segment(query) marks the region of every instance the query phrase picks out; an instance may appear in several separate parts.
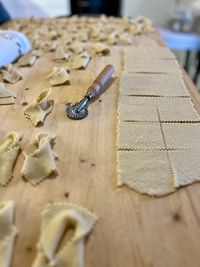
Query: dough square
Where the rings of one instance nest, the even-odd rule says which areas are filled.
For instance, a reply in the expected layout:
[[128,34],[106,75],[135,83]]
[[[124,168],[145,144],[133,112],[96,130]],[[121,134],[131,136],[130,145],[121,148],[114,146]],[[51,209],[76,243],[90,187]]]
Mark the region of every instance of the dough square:
[[194,123],[195,124],[175,123],[170,124],[168,123],[163,123],[163,129],[166,141],[167,148],[179,149],[188,148],[188,149],[200,147],[200,124]]
[[195,150],[197,151],[170,151],[169,154],[170,159],[174,176],[175,183],[176,187],[178,187],[190,184],[196,181],[200,181],[200,160],[199,162],[200,156],[200,150]]
[[179,75],[164,74],[136,73],[123,73],[121,77],[120,86],[120,90],[123,95],[142,95],[146,96],[150,95],[165,96],[189,96],[189,92],[188,92],[184,83],[184,82]]
[[0,96],[0,105],[10,105],[15,104],[15,98],[14,97],[10,97],[2,98]]
[[119,133],[118,148],[137,149],[153,149],[162,148],[164,149],[165,147],[159,123],[130,123],[122,122],[119,127]]
[[188,98],[160,98],[158,104],[158,105],[161,121],[180,121],[184,122],[191,121],[199,121],[200,117],[195,109],[193,104],[191,100]]
[[160,196],[168,194],[175,190],[173,178],[172,174],[170,170],[169,163],[166,151],[118,151],[118,185],[122,185],[125,184],[139,192],[151,195]]
[[141,121],[159,121],[158,116],[155,98],[145,97],[138,97],[120,96],[119,101],[119,119],[122,121],[126,120]]
[[176,60],[165,60],[153,59],[153,60],[146,58],[137,59],[137,60],[130,56],[127,56],[127,60],[126,58],[125,61],[124,67],[125,71],[139,73],[167,73],[172,74],[181,75],[181,71],[179,66]]
[[149,48],[143,47],[130,47],[125,49],[125,59],[126,59],[131,56],[132,58],[137,59],[143,58],[154,59],[175,59],[175,55],[171,52],[169,48],[165,47],[153,47]]

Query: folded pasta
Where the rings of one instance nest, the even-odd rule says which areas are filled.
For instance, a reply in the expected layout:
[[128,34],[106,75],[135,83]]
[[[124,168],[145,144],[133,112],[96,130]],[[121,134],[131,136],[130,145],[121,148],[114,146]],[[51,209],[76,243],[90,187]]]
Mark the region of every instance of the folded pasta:
[[17,229],[14,225],[14,205],[13,201],[9,201],[0,204],[0,266],[3,267],[10,267],[12,258],[13,250],[15,239],[17,235]]
[[14,84],[21,79],[22,79],[22,77],[18,70],[11,64],[7,65],[3,70],[2,68],[1,72],[3,80],[9,83]]
[[9,132],[11,133],[7,134],[2,142],[0,142],[0,184],[1,186],[5,186],[10,182],[12,178],[12,174],[13,168],[20,150],[20,141],[21,137],[18,133],[14,132]]
[[[65,203],[56,203],[47,205],[42,215],[42,220],[41,231],[39,241],[37,247],[37,255],[32,267],[48,267],[52,266],[59,267],[59,266],[66,267],[84,267],[84,242],[86,237],[92,230],[97,219],[96,215],[93,214],[87,210],[77,206],[73,204]],[[69,241],[61,248],[59,248],[59,244],[65,233],[70,228],[74,229],[73,235]]]
[[53,100],[49,100],[47,99],[49,95],[50,95],[52,90],[51,89],[47,89],[43,91],[33,100],[33,102],[26,107],[25,106],[24,113],[25,117],[30,120],[35,127],[43,124],[46,117],[52,110],[54,105],[54,101]]
[[52,148],[56,137],[51,135],[47,133],[40,133],[36,136],[35,140],[26,147],[23,153],[24,153],[25,158],[23,166],[21,172],[23,178],[32,185],[35,186],[37,185],[47,178],[51,175],[57,173],[56,160],[57,157],[54,152]]

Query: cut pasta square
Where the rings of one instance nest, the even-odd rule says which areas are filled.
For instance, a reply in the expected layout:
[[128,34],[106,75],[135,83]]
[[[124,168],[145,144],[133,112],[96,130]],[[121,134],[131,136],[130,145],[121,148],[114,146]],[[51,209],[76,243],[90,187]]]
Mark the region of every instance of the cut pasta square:
[[159,123],[126,123],[122,122],[120,125],[119,129],[118,148],[123,149],[164,149],[165,147]]
[[172,149],[189,149],[200,148],[200,124],[198,123],[193,124],[177,123],[164,123],[163,125],[163,129],[166,141],[167,148]]
[[120,96],[119,103],[119,117],[120,121],[128,120],[137,121],[159,121],[157,110],[156,103],[154,98],[132,97],[124,96]]
[[173,176],[171,172],[168,157],[166,151],[118,151],[118,185],[126,185],[135,190],[143,193],[156,196],[160,196],[168,194],[174,191],[175,189]]
[[148,47],[150,48],[142,47],[132,47],[126,48],[125,55],[125,61],[128,61],[128,58],[137,59],[142,59],[140,58],[149,59],[155,59],[159,60],[164,59],[175,59],[175,55],[171,52],[169,48],[165,47],[161,47],[157,46],[158,47]]
[[179,75],[161,74],[147,74],[135,73],[137,74],[131,73],[123,73],[122,77],[121,75],[120,90],[121,94],[126,95],[154,96],[189,96],[189,94],[183,81]]

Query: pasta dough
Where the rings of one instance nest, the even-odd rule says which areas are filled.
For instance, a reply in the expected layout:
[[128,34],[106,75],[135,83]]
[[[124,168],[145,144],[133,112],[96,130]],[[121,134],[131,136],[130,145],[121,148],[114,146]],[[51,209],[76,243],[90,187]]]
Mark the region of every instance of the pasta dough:
[[122,33],[124,34],[120,34],[118,40],[118,44],[121,45],[131,45],[133,41],[133,38],[131,34],[127,33]]
[[167,60],[167,64],[166,65],[166,60],[156,59],[140,59],[137,60],[131,57],[127,54],[127,58],[125,61],[125,71],[129,72],[138,73],[156,73],[160,74],[164,73],[169,74],[181,75],[181,71],[178,64],[176,60]]
[[35,51],[31,51],[31,52],[22,57],[19,61],[19,66],[22,67],[27,67],[25,66],[29,67],[33,66],[39,56],[39,54]]
[[165,147],[163,140],[159,123],[130,123],[126,123],[122,122],[119,127],[120,137],[119,135],[118,142],[118,148],[121,149],[144,149],[142,150],[149,149],[153,149],[151,150],[158,149],[164,149]]
[[70,84],[69,71],[68,69],[61,67],[63,68],[60,68],[54,67],[52,71],[47,77],[47,78],[52,86],[60,85],[65,84]]
[[0,83],[0,98],[5,98],[12,97],[16,98],[16,95],[12,92],[6,89],[5,85],[2,83]]
[[11,181],[12,177],[12,171],[18,155],[20,147],[19,148],[21,136],[18,133],[14,132],[9,132],[11,133],[7,134],[3,141],[0,144],[0,184],[1,186],[5,186]]
[[16,95],[12,92],[7,90],[4,84],[2,83],[0,83],[0,105],[12,104],[16,103],[15,102]]
[[22,79],[22,77],[18,70],[11,64],[10,64],[5,67],[6,68],[1,70],[2,76],[4,81],[14,84],[21,79]]
[[200,168],[198,161],[200,154],[200,117],[198,113],[195,109],[183,80],[180,68],[172,53],[166,48],[157,48],[136,48],[126,49],[125,56],[125,70],[122,75],[120,83],[120,87],[118,127],[118,185],[126,185],[142,193],[157,196],[162,196],[173,192],[180,187],[200,180],[199,172]]
[[[97,217],[93,214],[87,210],[79,207],[75,205],[66,203],[56,203],[47,205],[42,215],[42,220],[41,231],[39,241],[37,247],[38,252],[35,260],[32,267],[48,267],[52,266],[59,267],[84,267],[84,242],[86,237],[92,230],[97,219]],[[70,227],[74,229],[74,232],[72,237],[63,247],[58,250],[59,244],[65,233]]]
[[[175,61],[175,55],[171,52],[169,48],[156,46],[157,47],[149,47],[148,49],[145,47],[134,47],[126,48],[125,53],[125,61],[127,62],[130,60],[128,59],[135,60],[139,60],[141,59],[145,61],[146,60],[163,60],[167,59],[170,60],[174,59]],[[166,65],[169,63],[165,63]]]
[[169,155],[172,166],[172,168],[175,178],[175,187],[178,188],[178,187],[187,185],[195,182],[200,181],[200,165],[199,161],[200,155],[200,149],[196,149],[198,150],[176,151],[169,151]]
[[48,114],[52,111],[54,103],[53,100],[47,100],[48,96],[50,95],[52,91],[51,89],[49,89],[42,91],[33,101],[33,102],[26,107],[25,106],[24,113],[26,118],[30,120],[35,127],[40,125],[43,124],[45,119]]
[[193,104],[190,98],[163,97],[143,97],[139,96],[134,97],[126,96],[121,95],[119,99],[119,110],[120,120],[143,121],[159,121],[158,112],[159,111],[161,121],[170,122],[185,122],[200,121],[200,117],[195,109]]
[[67,61],[69,58],[69,54],[65,52],[64,48],[60,45],[59,44],[56,48],[55,53],[55,60],[57,61],[62,60]]
[[84,52],[76,56],[72,59],[71,66],[72,69],[85,69],[89,63],[89,62],[91,58],[91,56],[86,52]]
[[0,204],[0,266],[3,267],[10,267],[11,265],[13,250],[15,239],[17,235],[17,229],[14,225],[14,206],[13,201],[9,201]]
[[24,179],[28,182],[34,186],[38,185],[40,183],[51,175],[53,174],[57,174],[57,170],[56,163],[55,161],[57,157],[52,149],[56,137],[48,135],[50,134],[44,133],[39,133],[36,137],[36,139],[30,144],[27,147],[24,151],[25,160],[22,168],[21,173]]
[[95,46],[95,53],[98,54],[102,55],[106,55],[110,54],[110,50],[108,46],[106,44],[100,43],[96,43]]
[[166,151],[129,151],[131,152],[123,151],[118,151],[118,185],[126,184],[131,188],[143,193],[156,196],[160,196],[168,194],[175,191],[175,184],[173,175],[170,170],[169,163]]
[[191,124],[181,123],[172,123],[174,124],[168,123],[164,123],[162,127],[163,127],[163,131],[165,136],[167,148],[172,149],[179,149],[183,150],[187,149],[190,150],[198,148],[200,143],[200,124],[198,123]]
[[183,81],[179,75],[167,74],[147,74],[135,73],[137,74],[131,73],[123,73],[121,77],[120,84],[120,91],[122,95],[143,96],[182,96],[186,97],[187,95],[189,98],[189,94]]
[[83,53],[83,52],[85,48],[85,44],[81,42],[76,42],[72,43],[69,47],[69,50],[76,54],[78,54]]

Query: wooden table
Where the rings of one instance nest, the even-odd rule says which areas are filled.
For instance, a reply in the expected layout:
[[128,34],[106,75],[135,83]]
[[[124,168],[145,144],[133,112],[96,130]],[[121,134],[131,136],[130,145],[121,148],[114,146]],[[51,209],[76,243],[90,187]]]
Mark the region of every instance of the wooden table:
[[[37,132],[44,131],[57,134],[56,144],[54,149],[59,157],[58,166],[59,176],[45,181],[37,187],[33,187],[22,180],[20,173],[23,162],[23,156],[21,152],[14,170],[14,178],[7,188],[0,188],[0,201],[12,199],[16,206],[16,223],[19,233],[14,252],[13,267],[30,267],[36,254],[36,244],[39,237],[41,217],[41,212],[46,204],[53,201],[65,201],[75,203],[87,208],[97,214],[99,218],[98,223],[86,243],[86,267],[199,267],[200,263],[199,245],[200,241],[200,184],[194,184],[181,189],[177,192],[162,198],[147,197],[125,187],[117,188],[116,146],[117,111],[119,88],[119,77],[123,67],[122,53],[123,47],[114,47],[110,56],[93,59],[86,71],[71,71],[71,85],[53,88],[52,99],[56,100],[53,112],[47,117],[43,128],[33,128],[29,121],[23,115],[23,102],[29,102],[42,90],[49,87],[46,77],[55,64],[50,53],[40,58],[32,68],[21,68],[23,79],[16,84],[7,87],[17,93],[17,104],[13,106],[0,106],[0,138],[10,131],[17,131],[23,135],[22,150]],[[73,121],[68,119],[65,114],[65,103],[81,99],[87,88],[98,73],[108,63],[115,65],[117,78],[110,88],[101,96],[100,100],[89,107],[89,115],[86,119],[79,121]],[[153,46],[164,45],[157,33],[146,36],[139,36],[134,39],[134,46]],[[200,112],[200,96],[188,76],[184,72],[184,78],[196,107]]]

